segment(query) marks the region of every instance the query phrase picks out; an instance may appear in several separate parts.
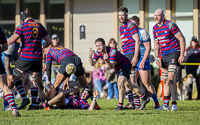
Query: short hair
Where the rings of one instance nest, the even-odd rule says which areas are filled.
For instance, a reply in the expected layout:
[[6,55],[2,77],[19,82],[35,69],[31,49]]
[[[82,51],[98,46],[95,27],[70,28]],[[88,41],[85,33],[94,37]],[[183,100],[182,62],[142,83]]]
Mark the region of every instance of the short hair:
[[98,38],[95,40],[95,44],[97,42],[101,42],[104,46],[105,44],[105,40],[102,38]]
[[129,19],[131,20],[138,21],[136,22],[140,23],[140,20],[138,16],[133,16]]
[[127,7],[122,6],[118,8],[118,12],[120,12],[120,11],[128,13],[128,11]]

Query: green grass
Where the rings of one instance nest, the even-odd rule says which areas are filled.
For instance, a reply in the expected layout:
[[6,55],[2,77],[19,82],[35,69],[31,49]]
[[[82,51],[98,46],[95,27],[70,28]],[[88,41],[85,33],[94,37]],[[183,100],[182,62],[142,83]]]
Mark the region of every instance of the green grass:
[[[12,116],[11,111],[3,111],[3,99],[0,99],[0,108],[1,106],[0,115],[0,125],[4,124],[8,125],[15,124],[38,124],[42,125],[51,124],[77,124],[83,124],[87,125],[96,124],[110,124],[114,125],[117,124],[121,125],[140,124],[146,125],[147,124],[153,124],[151,125],[158,124],[180,124],[182,125],[189,124],[191,125],[200,124],[200,101],[195,100],[187,101],[178,101],[178,111],[157,111],[153,110],[154,104],[152,99],[143,111],[138,111],[133,110],[125,111],[114,111],[118,102],[118,100],[111,100],[101,99],[97,100],[98,104],[100,105],[102,109],[93,111],[81,110],[52,110],[48,111],[42,110],[31,111],[25,110],[20,111],[22,116],[18,118]],[[17,102],[19,105],[21,100],[17,100]],[[162,105],[163,103],[161,100],[160,102]],[[125,104],[128,102],[125,100]],[[170,104],[171,106],[171,101]]]

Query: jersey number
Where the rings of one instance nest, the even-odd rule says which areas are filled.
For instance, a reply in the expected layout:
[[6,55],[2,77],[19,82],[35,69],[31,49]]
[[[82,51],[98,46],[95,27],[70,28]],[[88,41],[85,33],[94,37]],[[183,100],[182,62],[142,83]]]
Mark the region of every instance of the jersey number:
[[32,31],[32,36],[33,38],[37,38],[38,36],[38,29],[37,28],[33,28]]

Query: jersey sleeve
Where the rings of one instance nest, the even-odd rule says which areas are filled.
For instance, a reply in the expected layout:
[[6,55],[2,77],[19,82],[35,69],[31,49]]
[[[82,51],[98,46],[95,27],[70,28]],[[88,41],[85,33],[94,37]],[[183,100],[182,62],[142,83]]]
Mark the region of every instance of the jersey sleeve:
[[179,32],[180,32],[180,30],[176,24],[172,22],[171,21],[168,25],[168,27],[172,33],[173,34],[175,35],[176,34]]
[[132,36],[136,34],[137,32],[138,34],[138,30],[135,24],[131,22],[128,24],[128,28]]
[[42,30],[42,34],[44,38],[46,35],[48,35],[48,34],[46,30],[42,24],[41,23]]
[[154,36],[154,40],[157,41],[158,41],[156,33],[153,27],[153,31],[152,31]]
[[117,62],[117,50],[113,49],[112,49],[110,53],[110,62],[113,62],[111,63],[116,62]]
[[46,60],[45,63],[47,64],[48,63],[52,63],[52,61],[51,54],[49,52],[46,56]]
[[0,30],[0,43],[1,45],[7,42],[5,35],[1,27]]
[[93,60],[96,61],[99,59],[99,54],[96,53],[98,52],[94,53]]
[[23,31],[22,27],[24,26],[20,25],[16,28],[15,34],[16,34],[20,36],[22,35]]
[[91,106],[87,103],[83,104],[81,104],[81,109],[87,109]]
[[151,40],[150,41],[150,36],[146,30],[145,29],[141,29],[143,30],[140,30],[141,36],[143,40],[143,42],[150,42]]

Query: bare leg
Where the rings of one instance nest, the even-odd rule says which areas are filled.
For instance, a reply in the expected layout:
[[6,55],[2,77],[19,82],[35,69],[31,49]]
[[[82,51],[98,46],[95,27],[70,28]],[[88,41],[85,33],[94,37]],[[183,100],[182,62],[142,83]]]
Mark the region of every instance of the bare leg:
[[66,78],[67,77],[62,74],[58,72],[56,76],[56,79],[54,83],[54,88],[59,88],[59,87],[61,84]]
[[38,76],[37,81],[38,88],[40,95],[41,93],[44,88],[42,80],[42,76]]

